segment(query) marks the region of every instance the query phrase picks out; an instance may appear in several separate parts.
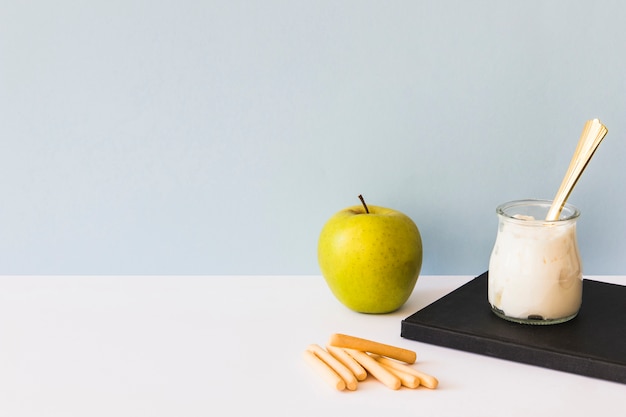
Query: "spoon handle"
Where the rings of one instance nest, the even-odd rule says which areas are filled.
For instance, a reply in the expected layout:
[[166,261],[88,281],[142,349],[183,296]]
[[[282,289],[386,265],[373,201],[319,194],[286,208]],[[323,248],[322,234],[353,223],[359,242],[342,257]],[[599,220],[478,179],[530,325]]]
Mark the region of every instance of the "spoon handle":
[[563,207],[576,183],[602,140],[608,132],[607,128],[597,119],[593,119],[586,122],[570,164],[546,217],[546,221],[551,221],[558,220]]

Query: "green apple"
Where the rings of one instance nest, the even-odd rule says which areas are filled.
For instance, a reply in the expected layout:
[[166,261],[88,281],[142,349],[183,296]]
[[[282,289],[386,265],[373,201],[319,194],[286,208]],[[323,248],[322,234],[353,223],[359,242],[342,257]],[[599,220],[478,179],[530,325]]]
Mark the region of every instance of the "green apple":
[[421,236],[417,226],[410,217],[396,210],[378,206],[366,205],[363,197],[359,196],[363,205],[349,207],[339,211],[330,218],[323,227],[318,242],[318,261],[322,274],[334,296],[347,307],[357,312],[376,314],[388,313],[399,309],[408,299],[413,291],[421,269],[423,252]]

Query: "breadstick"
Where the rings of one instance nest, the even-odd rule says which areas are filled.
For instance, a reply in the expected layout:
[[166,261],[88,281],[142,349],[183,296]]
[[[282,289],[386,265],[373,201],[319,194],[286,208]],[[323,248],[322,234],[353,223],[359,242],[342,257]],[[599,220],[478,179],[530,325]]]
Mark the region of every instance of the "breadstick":
[[360,351],[373,353],[402,361],[411,364],[415,363],[416,359],[416,353],[413,351],[394,346],[343,334],[336,334],[331,335],[329,345],[352,349]]
[[403,364],[396,361],[391,360],[387,358],[378,356],[374,359],[381,364],[417,376],[420,380],[421,385],[427,388],[433,389],[437,388],[438,384],[438,380],[433,376],[423,373],[413,368]]
[[382,366],[395,375],[401,380],[402,386],[413,389],[419,387],[421,383],[419,377],[403,371],[381,363]]
[[364,352],[352,349],[345,349],[351,356],[365,368],[368,372],[385,385],[390,388],[396,390],[400,388],[402,384],[400,378],[399,378],[385,368],[368,354]]
[[337,390],[341,391],[345,389],[346,387],[345,381],[333,370],[324,362],[312,352],[306,349],[303,353],[303,357],[312,368],[328,383]]
[[326,346],[327,351],[334,357],[346,366],[355,376],[358,381],[362,381],[366,379],[367,373],[365,369],[351,356],[341,348],[329,345]]
[[347,389],[352,391],[356,390],[357,386],[357,378],[344,364],[339,361],[329,353],[316,344],[310,344],[307,349],[312,352],[334,370],[344,381]]

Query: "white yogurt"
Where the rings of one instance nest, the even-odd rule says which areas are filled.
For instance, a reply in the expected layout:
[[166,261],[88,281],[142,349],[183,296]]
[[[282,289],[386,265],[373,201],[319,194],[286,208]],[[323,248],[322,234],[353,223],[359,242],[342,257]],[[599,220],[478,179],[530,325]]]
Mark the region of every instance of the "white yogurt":
[[[580,212],[571,206],[567,207],[573,214],[565,219],[554,222],[548,222],[537,220],[525,213],[513,213],[521,208],[519,202],[514,202],[515,208],[510,208],[505,204],[499,214],[499,228],[489,265],[489,282],[488,299],[495,311],[506,318],[527,322],[555,322],[564,321],[575,316],[580,308],[582,300],[582,267],[576,239],[576,219]],[[547,211],[550,201],[541,203]],[[535,204],[538,200],[529,200]]]

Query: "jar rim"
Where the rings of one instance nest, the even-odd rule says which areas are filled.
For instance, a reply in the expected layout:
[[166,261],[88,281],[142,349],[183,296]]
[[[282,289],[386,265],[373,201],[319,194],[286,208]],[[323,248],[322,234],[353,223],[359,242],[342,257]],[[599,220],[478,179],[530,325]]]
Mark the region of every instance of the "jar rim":
[[[566,203],[563,207],[560,218],[556,220],[546,220],[545,217],[552,203],[552,200],[542,199],[519,199],[500,204],[496,208],[496,213],[499,215],[511,220],[526,223],[532,223],[551,224],[567,222],[576,220],[580,215],[580,210],[572,204]],[[515,217],[515,214],[509,213],[511,209],[519,208],[521,207],[536,207],[545,211],[543,218],[527,219]]]

